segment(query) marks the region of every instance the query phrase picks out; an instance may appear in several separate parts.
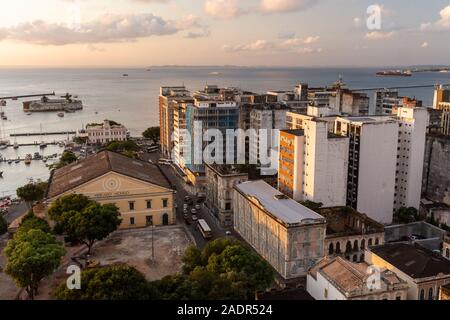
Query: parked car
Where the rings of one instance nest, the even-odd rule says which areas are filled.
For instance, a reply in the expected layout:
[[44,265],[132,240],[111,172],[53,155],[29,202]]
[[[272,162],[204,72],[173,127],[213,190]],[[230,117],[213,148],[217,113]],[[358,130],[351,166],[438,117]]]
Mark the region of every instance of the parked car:
[[188,205],[189,204],[185,203],[184,202],[183,209],[187,209],[186,210],[188,209]]
[[189,196],[185,196],[184,199],[185,202],[187,202],[191,201],[191,197]]
[[192,215],[192,221],[197,221],[198,219],[196,215]]
[[194,216],[197,212],[195,208],[192,208],[191,211],[191,212]]
[[200,204],[196,204],[195,207],[196,210],[200,210],[201,208]]
[[231,234],[231,231],[227,231],[225,232],[226,236],[231,236],[232,232]]
[[183,214],[188,214],[188,209],[186,208],[184,209],[183,210]]

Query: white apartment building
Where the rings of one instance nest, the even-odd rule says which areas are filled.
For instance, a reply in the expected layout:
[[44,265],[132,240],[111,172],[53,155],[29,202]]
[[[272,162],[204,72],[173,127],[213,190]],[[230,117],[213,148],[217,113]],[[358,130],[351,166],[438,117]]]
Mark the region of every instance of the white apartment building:
[[397,109],[397,117],[399,125],[399,129],[396,176],[394,207],[395,211],[402,207],[413,207],[419,209],[420,204],[423,170],[426,134],[429,114],[426,108],[406,108],[402,107]]
[[274,189],[263,180],[245,182],[235,186],[233,199],[234,221],[234,229],[285,279],[290,279],[305,276],[308,270],[316,264],[324,255],[324,241],[326,230],[326,222],[324,218],[315,212],[303,206]]
[[[294,160],[298,164],[296,167],[301,169],[292,171],[294,183],[294,200],[301,201],[309,200],[315,202],[321,202],[325,207],[336,206],[342,206],[346,204],[347,170],[348,166],[349,138],[334,134],[330,132],[329,125],[332,129],[334,118],[319,118],[303,115],[297,113],[289,112],[287,115],[287,127],[290,129],[299,129],[303,130],[303,136],[301,142],[303,152],[298,153]],[[282,157],[284,152],[279,152]]]
[[[254,129],[253,133],[251,133],[256,135],[250,141],[250,148],[249,152],[252,157],[251,159],[256,159],[260,162],[260,155],[265,154],[268,158],[270,155],[270,150],[277,147],[279,136],[277,130],[273,129],[284,129],[286,126],[286,114],[289,110],[289,108],[278,105],[268,105],[262,107],[254,108],[250,113],[250,129]],[[268,134],[266,135],[262,129]]]
[[100,124],[88,124],[85,130],[78,131],[77,136],[80,137],[87,137],[90,144],[103,144],[108,143],[112,141],[123,141],[127,140],[128,136],[128,131],[126,127],[122,125],[108,120],[104,120],[104,122]]
[[350,138],[348,157],[347,192],[347,205],[367,215],[378,222],[388,224],[392,222],[395,196],[395,186],[399,127],[398,121],[390,117],[352,117],[344,118],[338,117],[335,122],[335,133]]

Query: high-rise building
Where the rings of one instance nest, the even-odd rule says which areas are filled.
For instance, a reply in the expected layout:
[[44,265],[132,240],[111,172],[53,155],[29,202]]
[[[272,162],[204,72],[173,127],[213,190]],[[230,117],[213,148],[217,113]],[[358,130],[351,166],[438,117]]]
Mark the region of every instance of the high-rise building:
[[450,89],[446,88],[442,86],[436,86],[434,96],[433,108],[442,111],[441,120],[441,133],[445,135],[450,135]]
[[287,127],[292,130],[281,131],[280,136],[279,171],[279,188],[295,200],[319,202],[326,206],[341,206],[346,204],[346,193],[349,139],[331,132],[334,118],[319,118],[288,112],[287,117]]
[[161,154],[167,158],[171,158],[173,149],[173,143],[172,138],[174,130],[173,124],[174,122],[174,114],[173,103],[178,99],[185,99],[190,96],[190,92],[186,90],[185,86],[176,86],[172,87],[160,87],[159,104],[159,112],[160,136]]
[[396,120],[389,117],[338,117],[335,122],[334,133],[348,137],[350,140],[348,158],[347,189],[347,198],[346,205],[366,214],[376,221],[387,224],[391,223],[393,217],[398,141],[398,124]]

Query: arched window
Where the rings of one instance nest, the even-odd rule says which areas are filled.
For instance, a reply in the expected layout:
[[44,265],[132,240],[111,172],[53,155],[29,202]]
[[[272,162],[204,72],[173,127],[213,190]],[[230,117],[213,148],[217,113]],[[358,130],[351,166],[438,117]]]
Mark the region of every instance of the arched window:
[[340,242],[337,242],[336,245],[336,254],[340,254],[341,252],[340,246]]
[[350,241],[347,241],[346,245],[346,249],[345,253],[348,253],[352,251],[352,245]]
[[358,240],[356,240],[354,241],[353,250],[355,251],[359,251]]
[[330,243],[329,248],[329,255],[335,254],[334,253],[334,247],[333,243]]
[[169,218],[168,214],[164,214],[162,217],[162,218],[163,225],[168,225],[169,223]]
[[368,245],[369,247],[373,245],[372,239],[371,237],[368,241]]
[[375,245],[379,245],[379,240],[377,237],[375,240]]
[[361,247],[360,245],[362,251],[363,250],[365,249],[365,239],[362,239],[361,242]]
[[364,262],[365,257],[364,252],[362,255],[361,253],[360,262]]
[[418,299],[423,300],[424,300],[425,293],[423,288],[422,290],[421,288],[420,294],[420,298]]
[[355,255],[357,254],[353,255],[353,262],[357,262],[357,255]]
[[428,294],[428,300],[433,300],[433,288],[430,288]]

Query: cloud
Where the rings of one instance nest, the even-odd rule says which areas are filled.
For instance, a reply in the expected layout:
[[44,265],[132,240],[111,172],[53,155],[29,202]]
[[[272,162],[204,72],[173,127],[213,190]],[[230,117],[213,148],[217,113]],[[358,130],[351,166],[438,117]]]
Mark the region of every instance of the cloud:
[[440,14],[440,19],[433,23],[429,22],[427,23],[423,23],[421,26],[421,30],[426,31],[428,30],[433,31],[445,31],[450,30],[450,5],[448,5],[448,6],[442,9],[439,14]]
[[282,45],[289,46],[298,46],[306,44],[311,44],[319,41],[320,37],[321,36],[309,36],[305,38],[292,38],[287,40],[282,43]]
[[313,6],[318,3],[318,0],[261,0],[260,11],[267,14],[278,13],[282,13],[298,11],[304,10],[309,8]]
[[305,48],[300,48],[296,49],[296,53],[303,54],[320,53],[323,51],[322,48],[318,48],[304,47]]
[[207,37],[210,35],[210,31],[208,28],[204,28],[204,29],[197,31],[191,31],[187,33],[184,37],[190,39],[194,39],[198,38]]
[[388,32],[378,31],[372,31],[367,33],[366,32],[365,38],[371,40],[379,40],[391,38],[394,34],[394,32],[392,31]]
[[274,45],[270,42],[266,40],[257,40],[249,44],[243,45],[234,45],[236,46],[225,45],[223,46],[223,50],[229,52],[250,51],[263,51],[274,47]]
[[107,14],[101,15],[92,20],[73,28],[61,23],[52,23],[39,20],[22,23],[12,27],[0,28],[0,35],[4,34],[3,38],[12,40],[21,41],[33,44],[44,45],[56,45],[79,44],[122,42],[135,41],[140,38],[174,34],[181,30],[181,25],[177,25],[177,22],[164,20],[164,19],[149,13],[147,14],[126,14],[121,15],[111,14]]
[[227,20],[235,18],[242,15],[246,13],[246,11],[242,9],[238,6],[238,0],[206,0],[204,4],[204,9],[207,14],[215,18],[222,20]]

